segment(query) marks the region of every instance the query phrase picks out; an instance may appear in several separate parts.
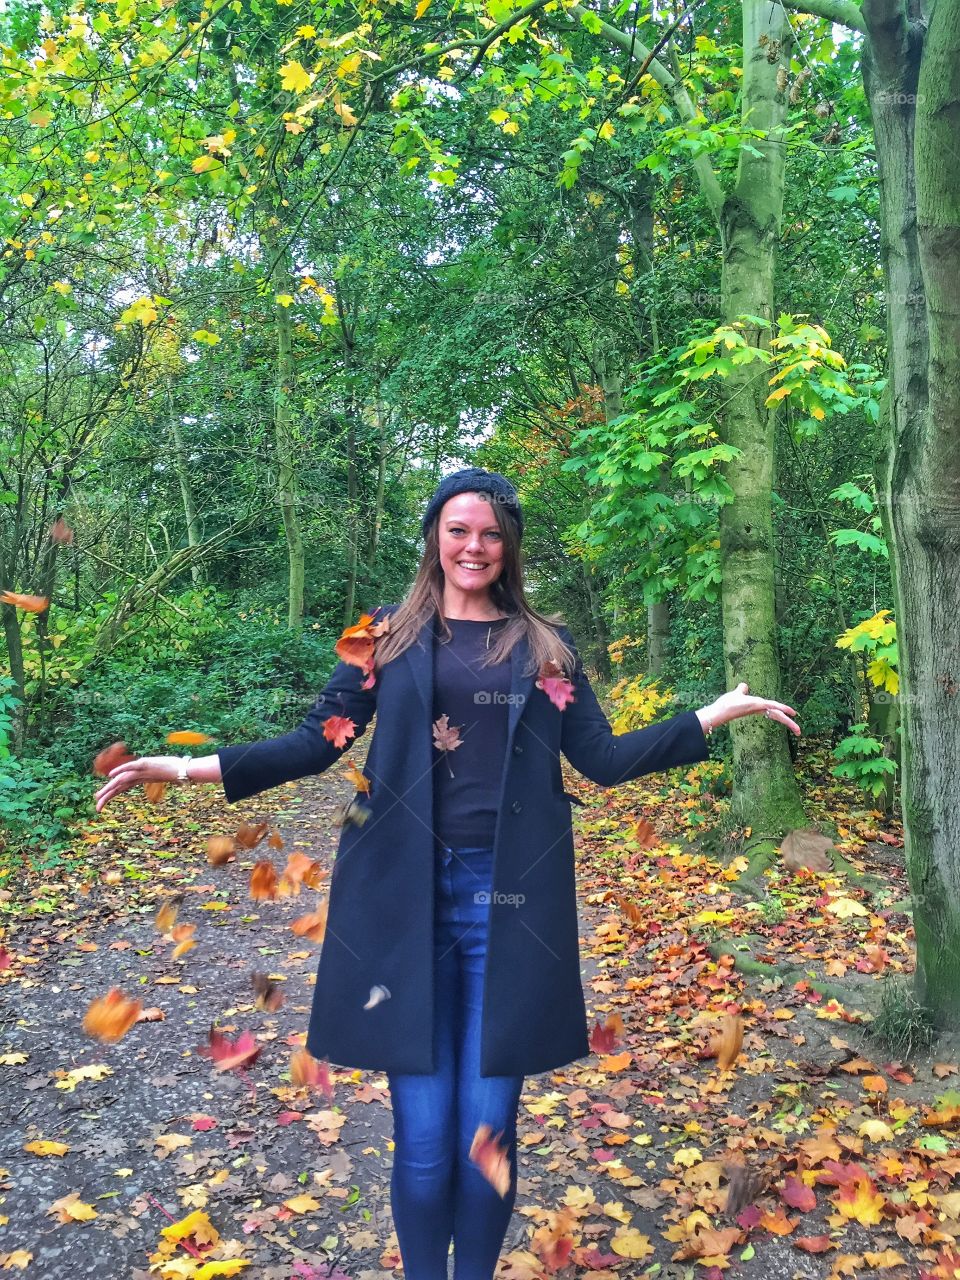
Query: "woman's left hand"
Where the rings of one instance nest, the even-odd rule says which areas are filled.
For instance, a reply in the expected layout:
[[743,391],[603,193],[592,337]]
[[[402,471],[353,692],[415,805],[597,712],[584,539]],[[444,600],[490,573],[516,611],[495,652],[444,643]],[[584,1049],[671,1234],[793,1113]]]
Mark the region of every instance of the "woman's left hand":
[[802,732],[793,718],[798,713],[787,704],[749,694],[747,682],[742,682],[733,690],[726,692],[714,701],[706,710],[713,728],[738,718],[756,714],[761,714],[784,725],[798,736]]

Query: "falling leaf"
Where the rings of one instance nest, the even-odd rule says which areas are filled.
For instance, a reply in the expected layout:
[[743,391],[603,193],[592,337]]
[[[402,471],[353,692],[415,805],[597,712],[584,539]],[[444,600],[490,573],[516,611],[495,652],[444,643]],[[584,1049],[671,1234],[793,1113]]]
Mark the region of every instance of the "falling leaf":
[[246,1067],[252,1064],[262,1052],[262,1046],[258,1045],[250,1031],[243,1031],[234,1042],[213,1027],[210,1032],[210,1044],[198,1047],[197,1052],[200,1056],[210,1058],[218,1072]]
[[323,723],[323,736],[339,749],[344,747],[349,739],[355,736],[356,726],[352,719],[340,716],[330,716]]
[[389,632],[389,616],[385,616],[378,622],[374,621],[375,614],[362,614],[357,624],[345,628],[334,647],[335,654],[345,663],[359,667],[367,675],[373,675],[375,640]]
[[183,895],[173,895],[163,901],[155,917],[154,923],[161,934],[169,938],[176,921]]
[[469,1152],[469,1158],[502,1198],[506,1196],[510,1188],[511,1174],[508,1146],[501,1146],[498,1140],[502,1135],[502,1129],[494,1136],[492,1129],[489,1125],[481,1123],[476,1129]]
[[718,1036],[717,1050],[716,1054],[718,1067],[722,1070],[728,1070],[733,1066],[741,1050],[743,1039],[743,1025],[742,1018],[738,1015],[728,1014],[724,1016]]
[[209,837],[206,844],[206,853],[208,864],[216,866],[221,866],[236,859],[236,846],[233,837]]
[[167,734],[166,739],[167,743],[173,745],[201,745],[214,741],[210,736],[200,732],[189,730],[174,731]]
[[52,524],[48,531],[48,535],[51,541],[60,544],[69,544],[73,542],[74,538],[74,533],[73,529],[69,527],[62,517],[58,517]]
[[273,1012],[279,1009],[283,1005],[285,997],[278,984],[270,979],[267,974],[255,971],[252,975],[252,983],[255,994],[255,1004],[258,1009]]
[[355,789],[365,793],[369,793],[371,785],[370,781],[360,770],[351,758],[349,761],[349,768],[343,773],[346,780],[352,783]]
[[562,668],[556,663],[548,659],[541,668],[538,678],[535,683],[537,688],[542,689],[552,703],[562,712],[570,702],[575,700],[574,692],[575,688],[573,684],[563,676]]
[[326,903],[322,903],[316,911],[299,917],[291,923],[290,928],[298,936],[303,936],[314,942],[322,943],[325,935],[326,924],[328,908]]
[[145,797],[151,803],[160,803],[163,799],[166,793],[167,787],[167,783],[163,781],[151,781],[143,783]]
[[269,823],[262,822],[257,824],[242,823],[238,828],[235,834],[234,839],[237,844],[246,849],[253,849],[266,835],[270,828]]
[[95,757],[92,768],[94,773],[100,776],[108,776],[112,769],[122,764],[132,761],[136,758],[128,751],[125,742],[119,741],[112,744],[103,750]]
[[650,849],[658,847],[662,842],[651,823],[645,819],[641,819],[636,822],[633,837],[641,848]]
[[112,988],[106,995],[92,1001],[87,1010],[83,1020],[84,1031],[95,1038],[108,1043],[115,1043],[121,1039],[138,1020],[143,1007],[140,1001],[126,997],[120,989]]
[[589,1037],[589,1046],[592,1052],[600,1054],[606,1054],[611,1052],[624,1032],[624,1026],[622,1017],[616,1013],[608,1017],[602,1028],[599,1023],[595,1023]]
[[325,1062],[319,1062],[306,1048],[300,1047],[291,1056],[290,1068],[291,1082],[298,1087],[318,1087],[332,1100],[334,1093],[329,1071],[329,1065]]
[[278,877],[274,864],[266,859],[255,863],[250,875],[249,888],[250,896],[255,900],[275,900],[277,896]]
[[17,593],[9,590],[1,590],[0,595],[0,603],[8,604],[28,612],[39,613],[44,612],[49,604],[49,597]]
[[[459,734],[461,726],[449,726],[448,715],[444,713],[438,717],[432,726],[434,742],[434,747],[447,754],[463,744]],[[448,768],[451,777],[455,776],[449,764],[448,754],[443,757],[447,762]]]
[[376,984],[371,987],[369,998],[363,1006],[364,1010],[369,1010],[384,1000],[390,998],[390,991],[384,986],[380,984]]

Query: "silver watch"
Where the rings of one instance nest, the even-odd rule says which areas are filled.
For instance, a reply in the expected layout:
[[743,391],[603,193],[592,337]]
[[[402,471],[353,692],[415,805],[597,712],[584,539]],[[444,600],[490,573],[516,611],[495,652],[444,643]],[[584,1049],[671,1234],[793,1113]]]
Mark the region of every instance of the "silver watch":
[[185,755],[180,760],[177,772],[176,777],[179,782],[185,782],[190,781],[187,771],[188,765],[193,757]]

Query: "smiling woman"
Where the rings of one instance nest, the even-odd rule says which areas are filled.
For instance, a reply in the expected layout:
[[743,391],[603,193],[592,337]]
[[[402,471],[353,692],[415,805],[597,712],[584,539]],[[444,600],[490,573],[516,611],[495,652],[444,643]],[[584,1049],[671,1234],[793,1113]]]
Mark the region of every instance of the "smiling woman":
[[340,660],[305,721],[293,732],[265,742],[231,746],[186,765],[168,756],[121,762],[97,796],[97,807],[134,783],[178,777],[221,781],[229,803],[331,767],[377,717],[356,800],[364,820],[344,822],[330,881],[328,911],[307,1037],[309,1053],[334,1065],[385,1071],[390,1084],[395,1143],[391,1185],[393,1214],[407,1280],[445,1280],[452,1237],[458,1276],[491,1280],[512,1212],[517,1182],[516,1119],[524,1077],[565,1065],[589,1053],[580,963],[571,808],[563,795],[560,757],[602,787],[707,758],[706,732],[726,720],[763,711],[798,731],[785,705],[747,696],[745,684],[704,707],[636,731],[614,735],[584,672],[573,636],[559,617],[540,614],[526,598],[520,544],[524,523],[516,490],[503,476],[472,467],[443,479],[423,516],[424,554],[404,601],[375,609],[337,643]]

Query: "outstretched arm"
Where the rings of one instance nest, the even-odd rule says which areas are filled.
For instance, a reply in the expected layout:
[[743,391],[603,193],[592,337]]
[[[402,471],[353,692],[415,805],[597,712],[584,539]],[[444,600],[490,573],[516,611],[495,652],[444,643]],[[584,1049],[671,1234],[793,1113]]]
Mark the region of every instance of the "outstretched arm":
[[[217,751],[225,797],[232,803],[298,778],[322,772],[336,762],[365,731],[376,709],[376,682],[370,690],[360,688],[367,676],[359,667],[339,661],[330,678],[303,722],[294,730],[284,735],[247,745],[227,746]],[[355,723],[355,733],[341,748],[324,736],[324,724],[331,717],[342,717]]]
[[750,714],[762,713],[785,724],[799,735],[800,729],[788,716],[796,714],[792,708],[778,702],[748,695],[745,682],[698,711],[686,711],[651,726],[621,734],[614,733],[584,672],[582,661],[568,629],[563,629],[560,634],[575,652],[574,699],[562,711],[561,750],[572,766],[598,785],[610,787],[649,773],[698,762],[710,758],[706,734],[721,723]]

